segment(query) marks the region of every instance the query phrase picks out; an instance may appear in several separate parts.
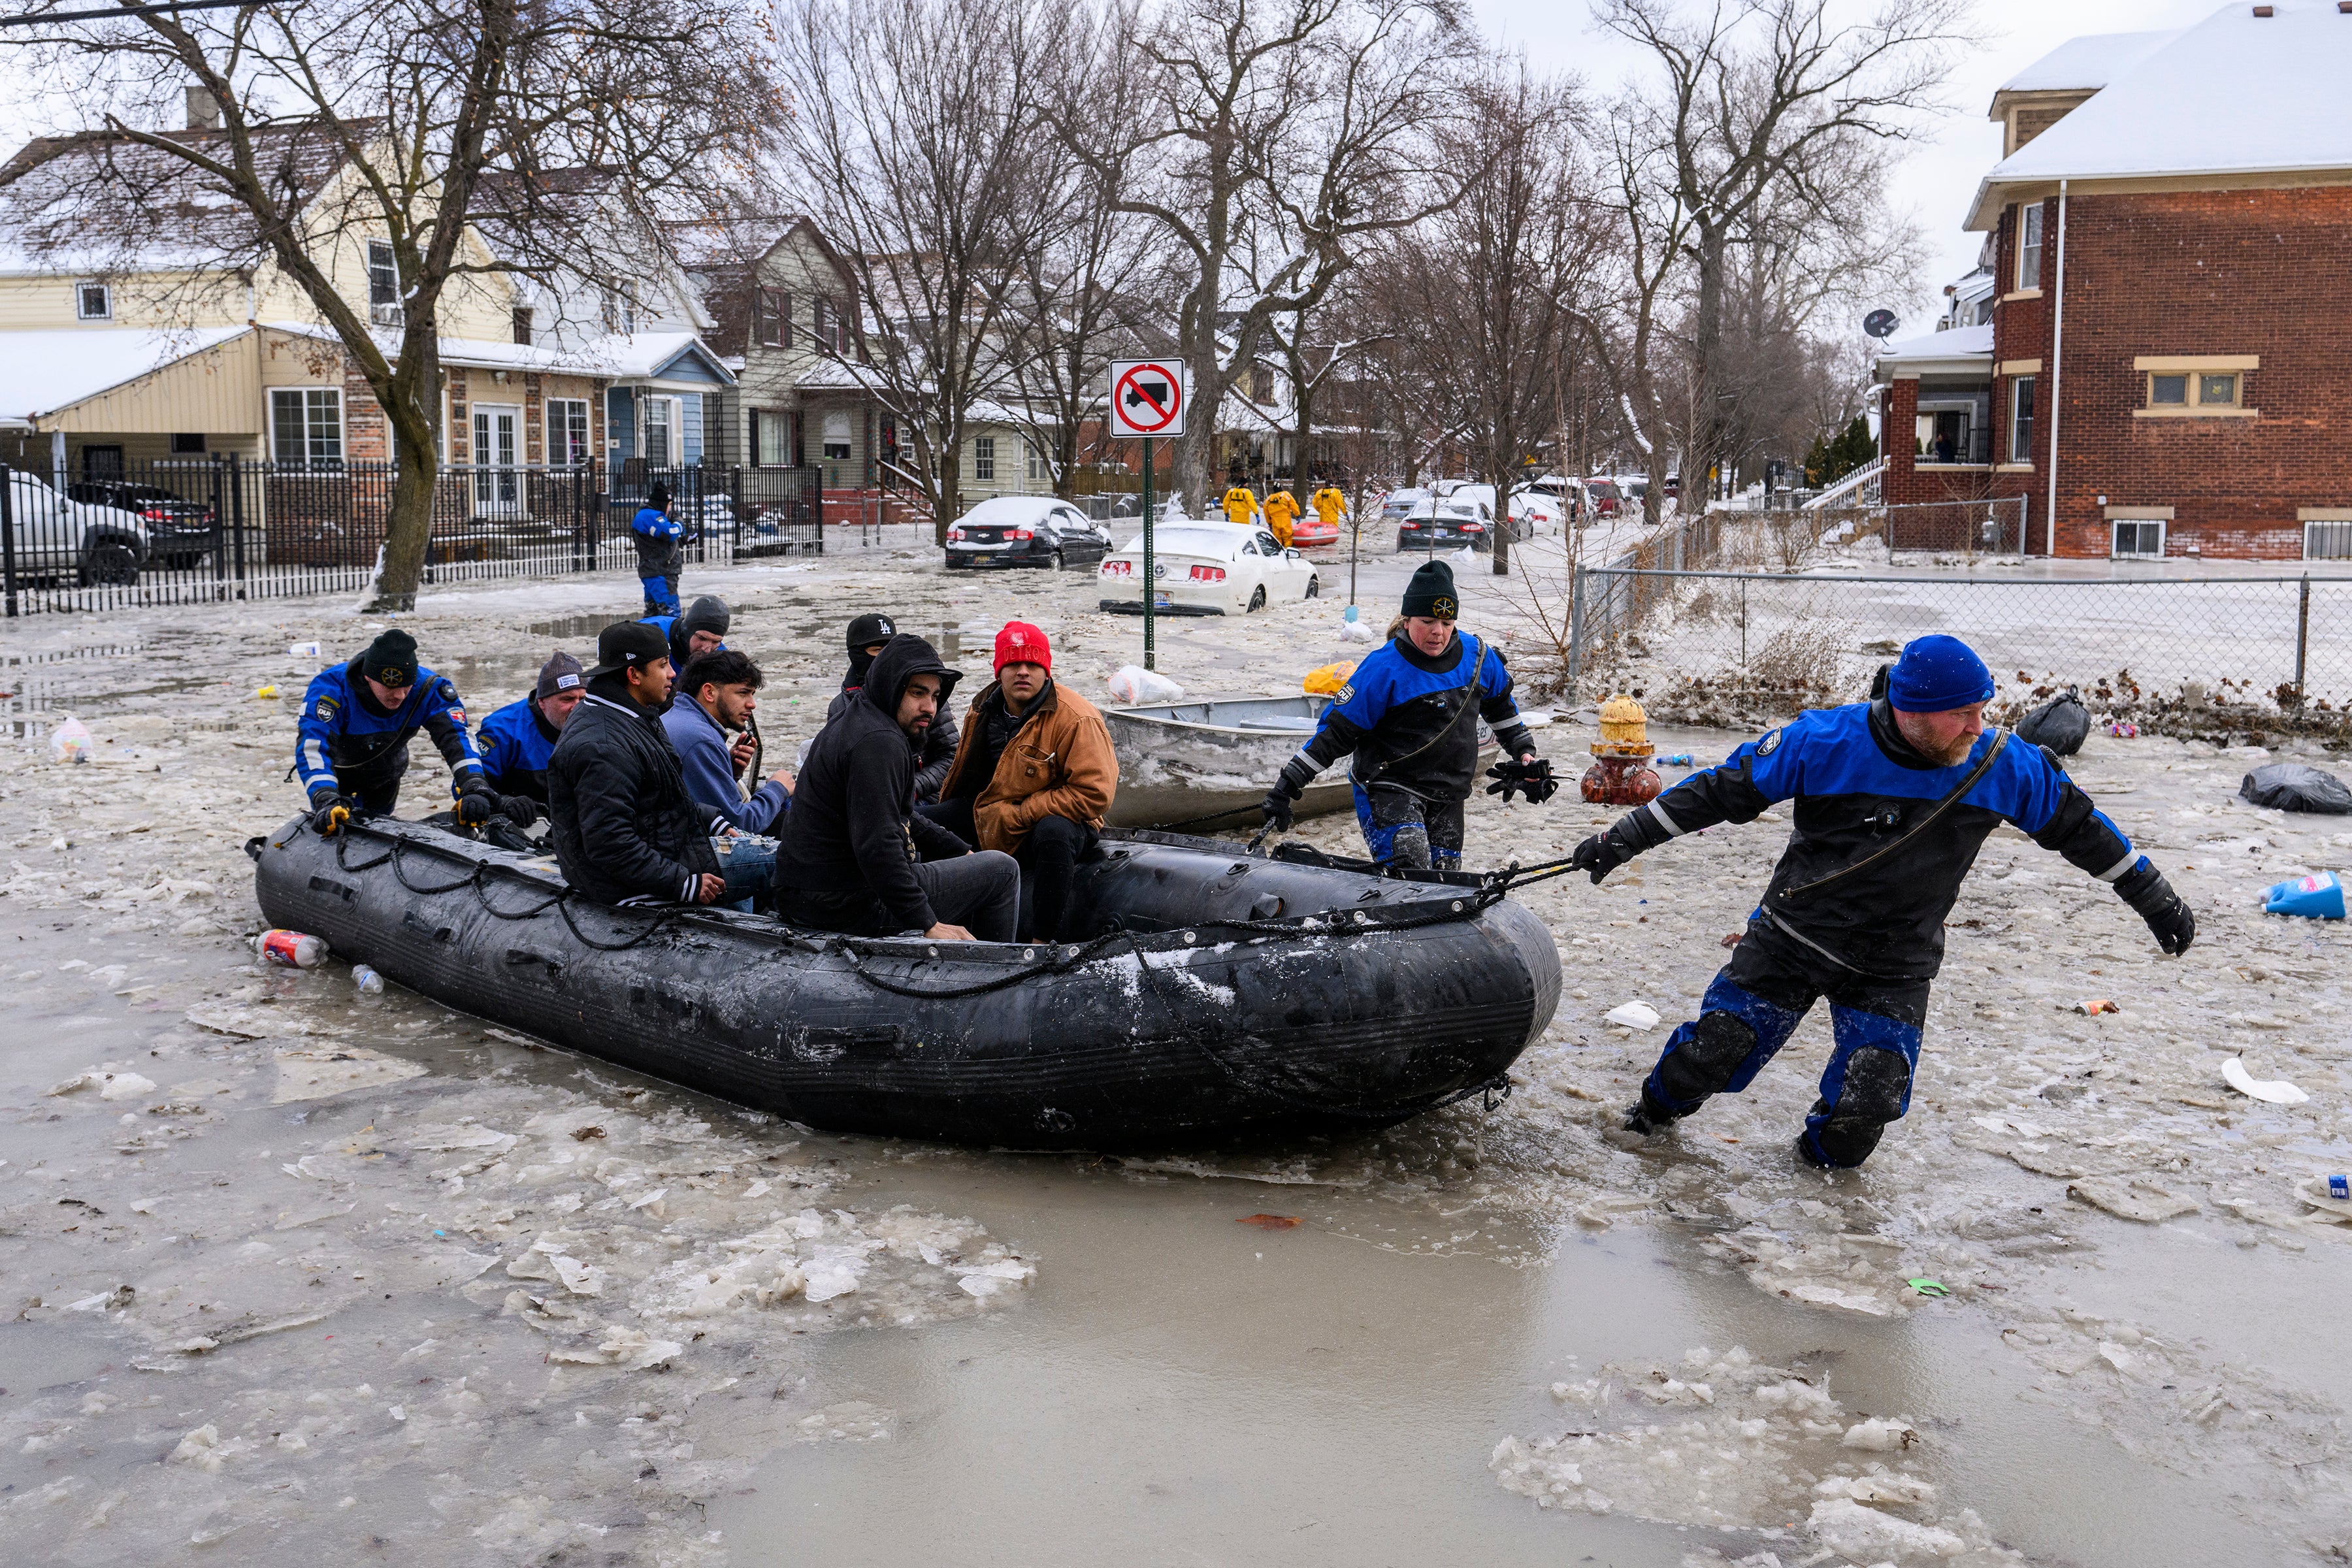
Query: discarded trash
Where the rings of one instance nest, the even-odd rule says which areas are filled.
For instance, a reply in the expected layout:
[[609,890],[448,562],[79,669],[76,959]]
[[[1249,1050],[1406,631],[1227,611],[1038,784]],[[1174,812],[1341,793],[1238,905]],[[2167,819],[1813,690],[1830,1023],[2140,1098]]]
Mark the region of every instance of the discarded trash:
[[2346,919],[2347,909],[2343,889],[2336,874],[2329,871],[2273,885],[2265,890],[2263,908],[2264,913],[2335,920]]
[[1653,759],[1655,763],[1688,768],[1695,765],[1694,754],[1685,752],[1659,756]]
[[1739,943],[1744,933],[1737,932],[1725,934],[1720,940],[1719,945],[1726,949],[1736,948]]
[[1180,684],[1163,675],[1131,665],[1123,667],[1112,675],[1107,683],[1110,695],[1119,702],[1132,704],[1180,700],[1185,693]]
[[2352,1199],[2352,1180],[2342,1174],[2332,1174],[2327,1177],[2329,1196],[2338,1199]]
[[1239,1218],[1236,1222],[1264,1229],[1272,1230],[1295,1228],[1302,1224],[1300,1216],[1281,1215],[1261,1213]]
[[352,975],[354,985],[362,994],[379,995],[383,993],[385,986],[383,977],[370,966],[362,964],[352,967]]
[[2079,689],[2071,685],[2063,693],[2032,710],[2013,728],[2018,738],[2045,748],[2060,757],[2078,752],[2091,730],[2091,716],[2079,699]]
[[281,929],[271,929],[261,933],[257,942],[257,952],[267,963],[306,970],[317,967],[329,954],[328,945],[324,940],[316,936]]
[[1349,618],[1342,622],[1337,635],[1339,641],[1355,644],[1371,644],[1375,639],[1375,636],[1368,622],[1354,618],[1355,606],[1349,606]]
[[1847,1428],[1840,1443],[1840,1447],[1870,1452],[1901,1452],[1918,1447],[1920,1440],[1917,1432],[1908,1423],[1898,1418],[1869,1418]]
[[1945,1298],[1950,1294],[1948,1288],[1934,1279],[1920,1278],[1906,1280],[1908,1287],[1921,1296],[1934,1298]]
[[1606,1022],[1637,1031],[1644,1031],[1654,1028],[1660,1021],[1661,1016],[1653,1008],[1643,1003],[1636,1001],[1622,1005],[1605,1015]]
[[1355,668],[1357,660],[1341,660],[1318,667],[1305,677],[1302,685],[1303,691],[1309,694],[1336,695],[1346,686]]
[[2139,732],[2136,722],[2126,720],[2111,722],[2106,728],[2106,734],[2117,738],[2137,738]]
[[115,1100],[137,1097],[153,1092],[157,1087],[152,1081],[136,1073],[118,1072],[102,1068],[90,1070],[58,1083],[47,1092],[52,1096],[62,1096],[86,1089],[97,1089],[101,1100]]
[[287,651],[289,657],[303,658],[319,658],[322,656],[320,644],[315,640],[289,645]]
[[257,689],[255,695],[257,699],[267,700],[273,700],[278,697],[278,688],[273,684],[268,684]]
[[2239,796],[2257,805],[2287,811],[2330,815],[2352,814],[2352,790],[2332,773],[2306,763],[2285,762],[2268,763],[2242,775]]
[[2095,1016],[2104,1014],[2121,1012],[2119,1005],[2109,1000],[2096,997],[2076,1004],[2072,1011],[2079,1015]]
[[2284,1080],[2259,1080],[2252,1078],[2240,1057],[2231,1057],[2223,1063],[2222,1074],[2229,1086],[2248,1096],[2266,1102],[2289,1105],[2304,1103],[2309,1100],[2309,1095],[2293,1083]]
[[79,763],[89,762],[94,742],[90,731],[76,718],[68,714],[52,732],[50,745],[53,760],[63,763]]

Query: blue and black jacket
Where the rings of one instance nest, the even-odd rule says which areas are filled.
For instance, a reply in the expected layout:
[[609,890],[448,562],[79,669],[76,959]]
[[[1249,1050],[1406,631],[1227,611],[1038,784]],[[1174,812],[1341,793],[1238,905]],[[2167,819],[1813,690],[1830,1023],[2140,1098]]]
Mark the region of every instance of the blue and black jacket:
[[560,733],[532,698],[525,698],[494,710],[481,721],[478,731],[478,751],[490,788],[502,795],[525,796],[548,805],[547,767]]
[[1285,779],[1298,786],[1344,756],[1353,756],[1349,778],[1360,788],[1379,784],[1398,787],[1429,801],[1465,801],[1476,780],[1479,718],[1490,725],[1506,752],[1515,757],[1534,752],[1532,738],[1517,714],[1510,675],[1500,651],[1466,634],[1459,634],[1439,656],[1423,655],[1401,635],[1366,657],[1335,700],[1324,709],[1317,732],[1285,769]]
[[320,671],[309,685],[299,724],[295,771],[307,796],[327,792],[352,795],[373,793],[395,785],[407,768],[409,742],[421,729],[428,733],[444,757],[458,787],[482,777],[482,764],[468,734],[462,701],[451,681],[423,667],[397,710],[386,710],[375,702],[355,660]]
[[[1902,738],[1888,703],[1883,700],[1811,712],[1740,747],[1722,763],[1692,774],[1610,831],[1635,852],[1723,822],[1750,822],[1769,805],[1793,800],[1793,830],[1756,916],[1848,968],[1878,977],[1930,979],[1941,966],[1945,921],[1986,837],[2007,821],[2090,875],[2109,883],[2148,863],[2044,749],[2011,737],[1989,770],[1949,809],[1922,828],[1918,821],[1963,782],[1995,742],[1995,731],[1979,736],[1967,761],[1946,767],[1923,757]],[[1861,863],[1900,839],[1900,851],[1866,866]]]
[[666,512],[648,506],[638,509],[631,522],[638,561],[639,578],[677,575],[682,571],[685,558],[682,525]]

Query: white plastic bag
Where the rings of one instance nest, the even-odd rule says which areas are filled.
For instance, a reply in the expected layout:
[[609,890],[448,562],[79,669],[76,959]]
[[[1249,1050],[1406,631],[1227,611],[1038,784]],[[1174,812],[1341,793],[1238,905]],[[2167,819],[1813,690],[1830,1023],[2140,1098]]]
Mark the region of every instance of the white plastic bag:
[[1181,699],[1185,693],[1180,684],[1162,675],[1130,665],[1120,668],[1110,678],[1108,686],[1111,696],[1120,703],[1130,705],[1174,701]]
[[1337,639],[1344,643],[1369,645],[1376,639],[1369,622],[1361,620],[1346,620],[1341,623],[1337,633]]
[[90,732],[78,719],[69,715],[52,731],[50,746],[53,760],[61,763],[87,763],[90,759],[95,742]]

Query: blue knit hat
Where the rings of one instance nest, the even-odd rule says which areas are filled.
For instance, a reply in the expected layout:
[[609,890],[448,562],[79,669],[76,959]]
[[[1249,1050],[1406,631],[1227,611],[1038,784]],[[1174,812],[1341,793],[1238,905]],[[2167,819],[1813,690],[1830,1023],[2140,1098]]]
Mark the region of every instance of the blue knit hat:
[[1939,712],[1992,700],[1996,689],[1988,668],[1973,650],[1957,637],[1933,634],[1909,642],[1891,672],[1888,693],[1892,707],[1906,712]]

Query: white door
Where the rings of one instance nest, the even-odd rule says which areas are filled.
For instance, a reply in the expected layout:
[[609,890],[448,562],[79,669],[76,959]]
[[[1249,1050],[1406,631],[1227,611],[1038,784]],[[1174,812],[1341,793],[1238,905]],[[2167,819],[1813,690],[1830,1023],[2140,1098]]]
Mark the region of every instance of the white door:
[[649,469],[666,470],[676,465],[674,398],[655,396],[644,399],[645,415],[643,453]]
[[522,413],[518,407],[478,405],[473,408],[475,477],[475,507],[478,514],[515,515],[520,509],[519,433]]

